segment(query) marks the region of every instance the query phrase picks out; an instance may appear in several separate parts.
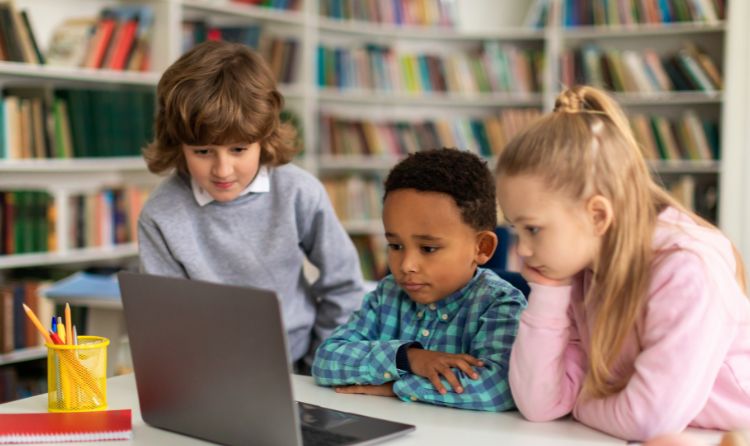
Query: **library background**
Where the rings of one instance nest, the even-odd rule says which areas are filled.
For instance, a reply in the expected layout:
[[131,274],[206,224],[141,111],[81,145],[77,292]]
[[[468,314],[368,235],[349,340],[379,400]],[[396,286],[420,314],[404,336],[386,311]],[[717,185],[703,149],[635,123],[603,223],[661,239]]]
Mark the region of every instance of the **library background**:
[[[444,145],[478,153],[492,165],[507,140],[530,121],[551,109],[556,95],[564,86],[585,83],[606,88],[626,107],[632,126],[652,169],[678,199],[721,227],[750,260],[750,203],[744,194],[750,162],[744,146],[750,139],[750,52],[744,27],[750,20],[750,3],[739,0],[94,0],[0,0],[0,320],[0,402],[46,391],[46,350],[20,306],[26,301],[43,319],[61,313],[58,301],[47,297],[44,290],[51,284],[80,271],[105,274],[137,266],[136,222],[141,205],[161,178],[148,173],[139,151],[152,136],[155,90],[161,72],[192,45],[210,39],[236,41],[258,49],[269,62],[287,102],[283,117],[298,127],[303,150],[295,162],[321,178],[341,220],[359,250],[365,278],[376,280],[385,273],[385,256],[380,215],[383,176],[405,153]],[[112,346],[127,345],[119,304],[111,298],[101,305],[80,302],[74,306],[74,321],[81,332],[96,327],[114,334]],[[112,349],[110,374],[128,370],[127,349]]]

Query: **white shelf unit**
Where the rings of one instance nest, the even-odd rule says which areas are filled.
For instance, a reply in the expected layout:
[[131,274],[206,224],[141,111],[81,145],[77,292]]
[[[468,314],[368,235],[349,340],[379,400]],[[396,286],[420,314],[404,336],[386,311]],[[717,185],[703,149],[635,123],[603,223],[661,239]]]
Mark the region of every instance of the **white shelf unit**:
[[[78,249],[68,248],[68,199],[72,194],[90,192],[106,187],[112,187],[128,184],[155,184],[159,179],[148,173],[141,157],[113,157],[108,158],[0,160],[0,190],[41,190],[51,194],[58,210],[58,223],[55,228],[59,247],[57,251],[46,253],[35,253],[0,256],[0,271],[16,268],[33,266],[89,263],[136,257],[137,249],[133,243],[121,246]],[[151,72],[134,72],[45,65],[36,65],[13,62],[0,62],[0,87],[12,86],[93,88],[105,90],[129,88],[154,90],[161,72],[168,64],[168,33],[164,26],[169,22],[169,12],[174,6],[171,2],[153,1],[135,1],[130,3],[150,4],[154,10],[154,17]],[[116,0],[71,0],[65,1],[43,0],[15,0],[16,7],[27,10],[38,43],[44,52],[51,38],[52,31],[67,17],[95,17],[105,7],[124,4]]]
[[[726,23],[684,23],[653,25],[639,25],[626,27],[588,26],[566,28],[553,23],[541,30],[522,28],[520,20],[531,2],[483,2],[478,0],[457,5],[459,9],[468,9],[486,11],[503,11],[506,26],[493,26],[490,18],[480,18],[475,27],[466,23],[458,30],[427,29],[318,18],[318,31],[321,42],[331,35],[345,35],[346,39],[403,45],[403,41],[432,41],[431,46],[459,45],[471,41],[495,40],[502,42],[539,42],[546,56],[546,65],[542,76],[545,80],[544,88],[539,94],[525,95],[510,93],[467,96],[459,95],[427,93],[416,95],[364,91],[348,92],[328,88],[319,90],[317,100],[319,110],[335,109],[341,113],[355,114],[359,109],[370,108],[364,114],[379,116],[396,114],[404,110],[432,109],[425,114],[431,115],[436,107],[440,107],[443,114],[462,114],[473,108],[469,113],[482,113],[506,107],[537,107],[549,111],[560,88],[558,62],[564,49],[585,42],[594,42],[606,48],[638,49],[653,46],[659,51],[676,51],[683,40],[696,40],[709,46],[709,53],[721,64],[729,58],[725,53],[725,43],[728,27]],[[673,92],[643,93],[617,92],[612,95],[629,111],[664,114],[674,118],[686,108],[696,109],[699,115],[721,121],[724,98],[723,92],[671,91]],[[317,159],[319,173],[339,175],[347,171],[357,174],[377,172],[385,173],[400,157],[374,157],[344,155],[340,156],[320,155]],[[702,161],[671,160],[649,162],[653,171],[668,178],[684,175],[698,175],[720,183],[723,173],[721,160]],[[719,224],[723,225],[724,214],[719,214]],[[721,195],[720,213],[726,196]],[[467,16],[466,11],[459,11],[459,16]],[[721,72],[726,79],[726,66]],[[489,16],[497,18],[498,12]],[[554,0],[558,7],[562,3]],[[722,152],[727,150],[723,143]]]
[[[132,263],[137,258],[137,247],[135,243],[83,248],[74,248],[70,236],[70,197],[75,194],[90,193],[104,188],[128,185],[154,185],[159,178],[148,173],[141,157],[0,160],[0,190],[28,190],[48,192],[54,201],[57,215],[55,228],[56,250],[49,252],[39,252],[8,255],[0,255],[0,286],[5,286],[16,268],[58,267],[77,268],[94,265],[120,265],[124,262]],[[142,2],[152,4],[155,14],[152,49],[153,53],[152,72],[129,72],[43,65],[34,65],[12,62],[0,62],[0,87],[79,88],[109,90],[133,89],[138,90],[153,90],[156,86],[161,72],[169,61],[167,57],[169,31],[165,27],[171,4],[166,1]],[[123,3],[115,0],[15,0],[15,6],[27,10],[38,42],[44,51],[47,47],[53,30],[65,19],[71,17],[96,16],[102,8]],[[0,356],[0,366],[6,366],[46,357],[47,351],[44,346],[16,350]]]
[[[716,23],[680,23],[627,26],[606,26],[554,27],[549,36],[556,41],[552,46],[559,51],[556,60],[560,60],[564,51],[592,44],[604,51],[633,51],[640,52],[646,49],[654,50],[661,58],[666,54],[675,54],[683,48],[686,42],[695,43],[718,64],[723,80],[726,81],[727,71],[724,65],[728,56],[725,50],[728,30],[726,22],[721,21]],[[701,119],[721,123],[723,119],[724,91],[670,91],[666,92],[614,92],[613,95],[628,113],[665,116],[670,119],[678,119],[687,110],[691,110]],[[721,213],[725,200],[720,191],[722,171],[721,160],[660,160],[650,162],[651,169],[668,185],[675,184],[679,185],[686,176],[694,179],[693,185],[700,184],[696,189],[696,202],[708,206],[717,190],[720,196],[716,211],[712,216],[721,227],[724,223]],[[727,146],[722,134],[720,138],[721,156],[726,153]]]
[[56,265],[90,263],[130,258],[137,256],[137,246],[133,243],[122,245],[82,248],[73,248],[69,239],[70,232],[69,201],[72,195],[95,191],[105,188],[126,185],[153,185],[158,181],[157,177],[148,173],[142,160],[135,158],[110,159],[26,160],[0,162],[0,190],[28,190],[45,191],[53,197],[57,213],[55,228],[58,249],[51,252],[30,253],[7,255],[0,255],[0,271],[15,268]]

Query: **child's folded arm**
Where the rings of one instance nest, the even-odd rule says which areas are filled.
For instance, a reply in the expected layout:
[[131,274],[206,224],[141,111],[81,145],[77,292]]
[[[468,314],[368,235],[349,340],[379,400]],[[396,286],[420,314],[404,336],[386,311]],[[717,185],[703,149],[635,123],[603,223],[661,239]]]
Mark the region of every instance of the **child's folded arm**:
[[349,321],[336,329],[328,339],[321,344],[316,353],[312,369],[312,374],[318,384],[329,386],[357,384],[382,384],[399,378],[399,371],[396,366],[396,354],[399,347],[409,341],[395,340],[379,341],[378,300],[379,289],[366,295],[361,309],[354,313]]
[[395,359],[396,353],[403,340],[381,341],[333,340],[329,338],[318,350],[313,366],[313,375],[319,385],[329,386],[350,385],[354,384],[365,385],[380,385],[398,379],[400,373],[396,366]]
[[534,421],[548,421],[564,416],[572,411],[584,378],[585,355],[581,347],[577,330],[568,313],[574,287],[568,286],[553,287],[531,284],[532,291],[529,297],[529,306],[522,314],[519,329],[510,357],[509,380],[516,406],[527,419]]
[[513,401],[507,381],[507,368],[502,367],[491,359],[482,357],[485,366],[476,368],[479,377],[475,380],[470,378],[460,370],[454,369],[455,375],[463,388],[463,393],[456,393],[445,379],[441,378],[443,385],[448,391],[444,394],[439,393],[429,379],[413,374],[405,374],[398,380],[394,382],[393,390],[399,398],[405,401],[420,401],[433,404],[464,409],[488,411],[502,411],[514,408]]
[[449,391],[442,395],[428,378],[408,373],[394,383],[394,391],[402,400],[422,401],[434,404],[465,409],[489,411],[502,411],[514,408],[513,400],[508,382],[508,364],[510,353],[518,327],[519,313],[524,309],[524,299],[517,290],[512,290],[519,295],[495,300],[478,319],[473,338],[468,353],[484,362],[483,367],[473,367],[478,375],[478,379],[472,379],[459,369],[453,369],[455,375],[463,389],[462,393],[457,393],[445,379],[441,378],[444,387]]

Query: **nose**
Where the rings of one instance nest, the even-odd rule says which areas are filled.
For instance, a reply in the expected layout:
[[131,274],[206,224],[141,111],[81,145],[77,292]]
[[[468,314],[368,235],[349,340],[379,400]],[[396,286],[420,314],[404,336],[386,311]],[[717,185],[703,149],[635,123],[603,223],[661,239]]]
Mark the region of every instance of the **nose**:
[[525,241],[523,237],[518,237],[516,242],[517,250],[518,255],[524,258],[528,258],[532,256],[533,252],[528,242]]
[[231,158],[226,154],[222,151],[218,151],[216,156],[212,165],[212,175],[218,178],[226,178],[230,177],[233,171],[233,167]]
[[418,264],[419,266],[418,255],[412,250],[404,250],[403,255],[401,261],[400,267],[403,274],[413,273],[418,271]]

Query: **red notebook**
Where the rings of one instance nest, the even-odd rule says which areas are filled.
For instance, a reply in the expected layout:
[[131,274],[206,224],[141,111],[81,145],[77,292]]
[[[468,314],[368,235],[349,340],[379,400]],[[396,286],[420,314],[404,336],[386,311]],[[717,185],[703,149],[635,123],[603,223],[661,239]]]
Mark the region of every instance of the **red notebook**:
[[67,442],[113,440],[126,440],[132,438],[132,432],[131,409],[89,412],[67,413],[35,413],[13,414],[0,414],[0,444],[38,443],[45,442]]

